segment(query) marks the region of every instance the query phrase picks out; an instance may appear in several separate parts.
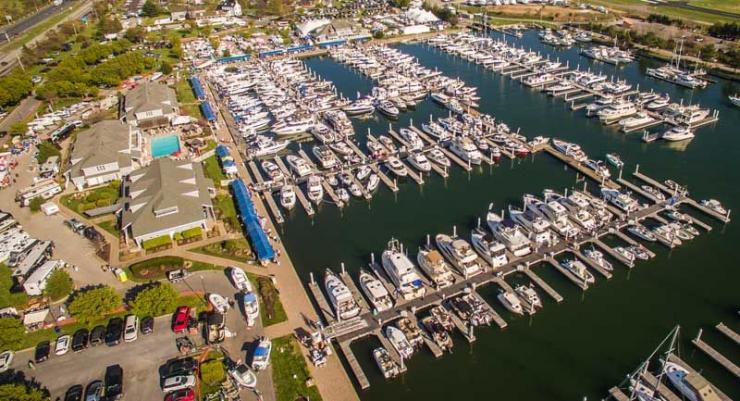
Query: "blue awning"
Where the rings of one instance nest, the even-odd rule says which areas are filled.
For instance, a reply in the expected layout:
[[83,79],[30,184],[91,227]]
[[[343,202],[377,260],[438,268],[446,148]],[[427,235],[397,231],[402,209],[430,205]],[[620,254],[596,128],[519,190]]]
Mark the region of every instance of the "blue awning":
[[230,154],[228,148],[222,144],[220,144],[215,148],[215,152],[219,158],[224,158],[230,156]]
[[206,119],[207,121],[211,122],[216,120],[216,117],[210,105],[207,101],[205,101],[200,104],[200,108],[203,115]]
[[231,182],[230,185],[236,204],[240,219],[247,233],[248,238],[257,255],[258,260],[262,262],[273,260],[275,253],[267,236],[262,228],[247,187],[240,178]]
[[228,57],[224,57],[217,60],[217,63],[223,64],[226,63],[241,61],[245,61],[249,60],[250,56],[248,54],[244,54],[242,55],[237,55]]
[[197,99],[202,100],[206,98],[204,90],[202,85],[198,78],[194,76],[193,75],[190,79],[190,83],[193,89],[195,95]]

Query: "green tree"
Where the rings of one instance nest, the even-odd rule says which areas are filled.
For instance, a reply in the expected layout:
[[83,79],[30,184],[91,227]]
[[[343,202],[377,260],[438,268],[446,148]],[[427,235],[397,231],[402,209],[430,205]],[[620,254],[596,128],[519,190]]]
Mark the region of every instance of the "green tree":
[[222,382],[225,377],[225,372],[223,364],[220,360],[212,360],[206,362],[202,364],[200,368],[201,380],[206,384],[212,386]]
[[[23,343],[25,333],[25,329],[20,320],[13,317],[0,318],[0,351],[19,349]],[[10,398],[4,398],[0,396],[0,400],[8,399]]]
[[74,284],[72,279],[66,271],[58,269],[52,273],[50,277],[48,278],[44,294],[54,301],[60,300],[70,294],[74,288]]
[[173,70],[172,66],[169,62],[165,61],[162,61],[160,64],[160,72],[161,72],[166,75],[170,74]]
[[160,13],[159,7],[151,0],[146,0],[142,8],[142,15],[146,17],[155,17],[159,15]]
[[178,291],[169,283],[158,283],[138,293],[134,299],[129,305],[134,313],[139,316],[149,316],[154,317],[170,313],[176,308],[179,295]]
[[140,43],[144,41],[146,37],[146,32],[144,28],[138,26],[131,28],[127,29],[124,35],[125,38],[131,42],[136,43]]
[[50,399],[41,390],[18,383],[10,383],[6,384],[0,385],[0,400],[27,401],[47,401]]
[[33,213],[40,211],[41,207],[41,206],[45,201],[46,200],[39,196],[31,200],[29,204],[29,208]]
[[122,24],[117,18],[113,17],[105,17],[101,18],[98,24],[98,33],[103,35],[105,34],[116,33],[122,30]]
[[22,121],[20,121],[10,125],[8,133],[13,136],[25,134],[28,130],[28,124]]
[[70,314],[83,324],[89,324],[96,320],[113,311],[121,304],[121,298],[111,287],[105,286],[99,287],[77,292],[73,295],[73,299],[68,307]]

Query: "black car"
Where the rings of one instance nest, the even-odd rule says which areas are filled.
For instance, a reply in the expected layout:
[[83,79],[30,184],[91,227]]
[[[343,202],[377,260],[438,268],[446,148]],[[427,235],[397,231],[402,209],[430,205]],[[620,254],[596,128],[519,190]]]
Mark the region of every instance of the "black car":
[[104,343],[105,339],[106,331],[106,327],[102,325],[99,325],[92,329],[90,336],[89,341],[90,346],[96,346]]
[[73,386],[69,388],[65,394],[64,401],[80,401],[82,400],[83,392],[83,386],[78,384]]
[[194,358],[190,357],[187,357],[179,359],[175,359],[168,361],[166,365],[163,367],[161,377],[163,378],[182,375],[190,375],[194,373],[198,366],[198,362]]
[[112,400],[116,400],[121,398],[123,393],[123,369],[118,365],[112,365],[107,367],[105,375],[105,394],[107,399]]
[[121,339],[123,328],[123,320],[120,318],[114,318],[109,321],[106,331],[105,341],[108,346],[114,346],[119,344]]
[[85,401],[101,401],[103,395],[104,387],[104,383],[100,380],[96,380],[90,383],[89,383],[86,389],[85,394]]
[[140,330],[142,334],[147,335],[153,333],[154,329],[154,319],[151,317],[146,317],[141,320],[140,326]]
[[39,363],[46,361],[49,356],[51,347],[49,341],[43,341],[36,346],[34,357],[34,362]]
[[72,343],[72,351],[77,352],[81,351],[86,348],[87,348],[88,344],[89,336],[89,330],[82,328],[75,332],[73,336]]

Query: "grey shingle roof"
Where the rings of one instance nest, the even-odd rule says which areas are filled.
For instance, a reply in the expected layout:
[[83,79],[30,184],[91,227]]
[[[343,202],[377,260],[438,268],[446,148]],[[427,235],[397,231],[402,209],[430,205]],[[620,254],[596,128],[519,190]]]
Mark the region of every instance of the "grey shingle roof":
[[135,114],[148,111],[162,109],[164,115],[174,112],[178,106],[175,91],[167,85],[157,82],[144,81],[138,86],[127,93],[125,97],[125,105],[126,117],[131,120],[135,118]]
[[71,177],[77,177],[82,175],[82,169],[99,165],[118,162],[119,167],[126,167],[131,165],[131,155],[125,152],[129,150],[130,130],[129,126],[117,120],[104,120],[95,124],[88,129],[79,133],[75,142],[70,161],[72,162]]

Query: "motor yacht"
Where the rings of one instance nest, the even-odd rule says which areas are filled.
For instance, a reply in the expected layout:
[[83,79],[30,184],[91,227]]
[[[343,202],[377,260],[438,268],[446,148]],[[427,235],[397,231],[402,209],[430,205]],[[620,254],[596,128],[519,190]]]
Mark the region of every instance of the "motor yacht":
[[357,302],[352,295],[350,290],[334,272],[327,268],[324,277],[324,284],[328,298],[335,312],[335,316],[340,320],[345,320],[353,318],[359,315],[361,310]]
[[287,210],[292,210],[296,203],[296,195],[292,185],[284,185],[280,191],[280,200],[281,206]]
[[317,175],[312,175],[308,178],[307,185],[307,195],[309,200],[317,204],[320,203],[323,198],[324,193],[322,185],[322,178]]
[[382,347],[378,347],[372,351],[373,357],[378,367],[381,371],[385,379],[391,379],[399,375],[401,371],[399,365],[392,359],[390,355],[386,349]]
[[606,157],[607,162],[613,166],[619,169],[620,169],[624,166],[624,162],[623,162],[618,154],[614,153],[608,153],[607,152]]
[[631,234],[643,240],[651,242],[655,242],[657,239],[654,233],[650,231],[647,227],[639,223],[631,224],[626,230]]
[[522,231],[520,226],[510,221],[506,221],[499,215],[493,212],[489,211],[486,217],[487,223],[495,238],[506,246],[513,255],[520,257],[525,256],[532,252],[531,242]]
[[493,240],[488,240],[484,232],[480,229],[474,229],[471,233],[471,243],[473,247],[484,260],[495,269],[508,263],[508,258],[506,254],[506,247],[503,243]]
[[393,302],[387,290],[379,279],[364,270],[360,269],[359,278],[360,287],[365,295],[373,306],[377,312],[382,312],[393,307]]
[[668,141],[675,142],[693,139],[695,135],[692,130],[687,127],[681,126],[676,126],[667,130],[662,133],[661,138]]
[[255,141],[251,142],[248,148],[249,154],[255,157],[261,157],[274,154],[279,152],[285,149],[289,145],[289,141],[285,140],[280,141],[276,141],[268,137],[260,135],[256,137]]
[[359,99],[344,107],[342,109],[346,114],[351,116],[358,115],[368,114],[374,112],[375,108],[371,99],[367,98]]
[[632,213],[640,209],[638,201],[627,194],[622,193],[618,190],[606,187],[601,187],[601,193],[603,198],[619,209],[623,211],[628,213]]
[[442,166],[447,167],[451,167],[451,161],[444,153],[441,149],[435,147],[426,154],[428,159],[433,162]]
[[413,322],[407,317],[403,317],[397,321],[396,325],[399,330],[404,334],[411,347],[415,349],[421,347],[424,343],[424,339],[421,330],[418,325]]
[[417,255],[417,262],[425,274],[431,279],[433,284],[436,289],[441,289],[449,286],[453,284],[455,280],[454,276],[448,265],[439,251],[435,250],[420,249]]
[[467,241],[458,237],[451,237],[445,234],[438,234],[435,238],[436,245],[445,257],[466,279],[483,272],[483,268],[478,261],[478,256]]
[[366,189],[368,193],[370,193],[377,189],[379,185],[380,181],[380,179],[378,175],[374,173],[373,173],[369,176]]
[[393,326],[388,325],[385,330],[385,334],[391,344],[396,350],[400,356],[404,359],[408,359],[412,356],[414,352],[414,348],[413,348],[404,334],[401,330]]
[[372,170],[369,166],[365,165],[363,165],[358,168],[355,174],[355,176],[359,181],[363,180],[369,176],[372,172]]
[[526,301],[530,305],[536,309],[542,308],[543,306],[542,302],[539,296],[536,291],[532,286],[519,285],[514,288],[514,290],[518,297]]
[[335,167],[340,164],[339,160],[329,147],[325,145],[318,145],[311,148],[314,155],[319,161],[323,169],[330,169]]
[[502,304],[505,308],[511,312],[519,315],[523,315],[524,313],[521,302],[514,292],[506,291],[502,290],[497,296],[497,298]]
[[481,164],[483,156],[473,142],[473,141],[466,137],[457,137],[451,141],[449,146],[449,150],[466,162],[476,165]]
[[422,318],[421,323],[429,334],[430,334],[433,340],[443,351],[447,351],[451,349],[453,345],[452,340],[448,332],[442,324],[433,316],[429,316]]
[[624,259],[630,264],[633,264],[636,258],[636,256],[631,250],[626,247],[620,246],[618,246],[613,248],[614,252],[619,255]]
[[409,129],[405,128],[401,128],[399,131],[399,134],[404,141],[406,142],[408,151],[416,151],[421,150],[424,146],[424,142],[417,133]]
[[595,278],[587,269],[584,263],[576,259],[565,259],[560,262],[561,266],[573,274],[576,279],[580,282],[585,285],[591,284],[595,282]]
[[606,259],[603,253],[592,246],[592,247],[584,250],[584,255],[592,261],[593,263],[607,271],[612,271],[613,267],[611,263]]
[[412,152],[407,158],[407,160],[411,166],[422,172],[430,172],[432,168],[431,163],[423,153],[419,152]]
[[408,171],[406,166],[396,157],[389,157],[385,164],[388,169],[394,174],[398,177],[404,177],[408,175]]
[[310,165],[306,161],[306,160],[299,156],[293,154],[286,156],[286,160],[291,170],[299,177],[304,177],[311,174],[311,169]]
[[720,215],[725,216],[729,213],[727,210],[721,203],[721,202],[715,199],[704,199],[706,200],[701,200],[700,204],[705,207]]
[[673,248],[682,244],[682,239],[678,238],[674,230],[673,230],[667,225],[655,227],[652,231],[658,241],[670,248]]
[[641,189],[648,194],[657,201],[662,201],[666,200],[666,196],[665,195],[662,191],[657,188],[650,185],[644,184],[642,186],[641,184]]
[[284,179],[284,175],[279,167],[273,161],[263,160],[261,163],[262,170],[266,173],[271,180],[276,182]]
[[[509,216],[513,222],[518,224],[525,228],[529,233],[529,237],[533,240],[537,247],[554,245],[557,241],[551,229],[551,225],[549,221],[538,215],[529,209],[521,210],[509,204]],[[525,195],[525,198],[532,195]]]
[[404,299],[409,300],[421,297],[425,294],[426,290],[422,280],[413,264],[406,254],[402,252],[401,246],[398,240],[392,239],[382,254],[382,267],[395,286],[398,292]]

